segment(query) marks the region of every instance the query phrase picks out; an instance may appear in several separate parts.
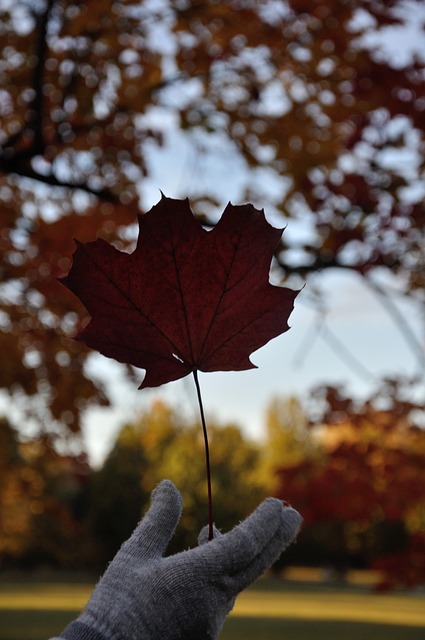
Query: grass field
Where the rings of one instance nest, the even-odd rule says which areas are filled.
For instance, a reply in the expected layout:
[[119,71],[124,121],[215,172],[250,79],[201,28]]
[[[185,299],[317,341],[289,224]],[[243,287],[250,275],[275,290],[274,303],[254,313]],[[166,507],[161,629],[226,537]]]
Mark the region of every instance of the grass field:
[[[425,640],[425,596],[401,593],[375,594],[363,587],[350,586],[336,587],[315,583],[269,580],[261,580],[239,597],[233,612],[226,622],[221,640],[352,640],[364,640],[369,637],[375,640]],[[84,605],[92,589],[92,585],[63,583],[11,582],[0,584],[0,640],[46,640],[59,633],[69,621],[75,617]]]

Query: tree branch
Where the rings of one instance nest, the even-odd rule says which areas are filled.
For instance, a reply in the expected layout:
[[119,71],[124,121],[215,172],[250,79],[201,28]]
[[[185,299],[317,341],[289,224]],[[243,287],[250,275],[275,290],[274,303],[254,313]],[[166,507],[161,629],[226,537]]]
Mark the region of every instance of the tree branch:
[[388,313],[394,321],[400,332],[404,337],[407,343],[410,347],[417,360],[419,367],[422,372],[425,372],[425,355],[423,351],[423,346],[416,336],[403,315],[390,297],[380,285],[369,276],[365,276],[365,282],[378,298]]
[[33,118],[31,123],[34,134],[33,147],[34,155],[44,152],[45,144],[43,133],[43,97],[44,75],[45,66],[48,49],[47,36],[48,26],[55,0],[47,0],[45,11],[40,17],[38,21],[38,34],[36,50],[37,64],[34,69],[33,81],[32,85],[35,92],[35,96],[32,105]]
[[[42,125],[43,117],[43,95],[44,73],[46,58],[48,49],[47,40],[47,33],[49,21],[55,0],[47,0],[46,6],[44,11],[40,16],[36,16],[36,20],[38,33],[34,53],[37,59],[37,63],[34,68],[31,86],[34,89],[35,95],[27,110],[25,122],[20,130],[9,137],[1,146],[2,156],[7,159],[26,158],[31,158],[44,152],[45,144]],[[30,143],[23,145],[22,149],[17,148],[24,138],[27,133],[32,134],[30,138]]]
[[0,157],[0,171],[10,174],[16,174],[22,177],[26,177],[48,185],[58,187],[75,190],[81,190],[102,200],[108,202],[119,205],[120,199],[108,189],[98,189],[91,188],[86,182],[73,182],[60,180],[53,174],[41,174],[36,171],[26,162],[21,162],[19,158],[14,158],[10,160],[5,160]]

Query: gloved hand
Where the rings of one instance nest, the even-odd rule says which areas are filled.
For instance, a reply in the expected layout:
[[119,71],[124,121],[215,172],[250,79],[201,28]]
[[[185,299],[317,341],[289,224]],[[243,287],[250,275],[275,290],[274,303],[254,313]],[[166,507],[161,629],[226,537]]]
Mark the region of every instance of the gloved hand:
[[274,498],[267,498],[250,516],[228,533],[222,535],[215,529],[213,540],[207,541],[206,527],[200,534],[200,546],[165,558],[163,554],[181,516],[182,502],[180,494],[170,481],[164,479],[152,493],[152,503],[149,510],[131,536],[119,551],[96,587],[85,609],[76,621],[71,622],[60,637],[65,640],[217,640],[226,616],[232,608],[237,595],[265,571],[294,539],[300,528],[301,518],[298,512]]

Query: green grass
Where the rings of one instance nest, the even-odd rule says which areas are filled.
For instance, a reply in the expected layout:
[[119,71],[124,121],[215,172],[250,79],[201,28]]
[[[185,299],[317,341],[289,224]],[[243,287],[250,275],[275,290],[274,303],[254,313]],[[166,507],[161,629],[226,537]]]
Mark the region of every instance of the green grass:
[[[425,636],[425,597],[403,593],[375,594],[364,588],[353,586],[337,588],[316,583],[286,582],[275,580],[262,580],[239,597],[233,613],[226,622],[221,640],[325,640],[363,640],[368,637],[377,640],[423,640]],[[0,584],[0,640],[45,640],[59,633],[78,613],[84,605],[91,591],[92,585],[79,584],[22,582]]]

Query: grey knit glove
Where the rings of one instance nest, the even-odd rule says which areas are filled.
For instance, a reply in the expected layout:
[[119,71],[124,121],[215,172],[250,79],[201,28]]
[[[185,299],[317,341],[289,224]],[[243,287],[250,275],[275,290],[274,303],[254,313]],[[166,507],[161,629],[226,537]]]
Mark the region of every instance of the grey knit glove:
[[299,531],[301,518],[298,512],[274,498],[268,498],[245,520],[228,533],[221,535],[216,529],[213,541],[202,543],[207,538],[205,528],[200,535],[201,544],[195,548],[167,557],[163,554],[181,516],[182,501],[179,492],[170,481],[164,480],[153,490],[151,507],[131,536],[119,551],[96,587],[86,607],[78,619],[70,624],[61,635],[61,640],[217,640],[226,616],[232,608],[238,593],[247,587],[269,567],[292,541]]

